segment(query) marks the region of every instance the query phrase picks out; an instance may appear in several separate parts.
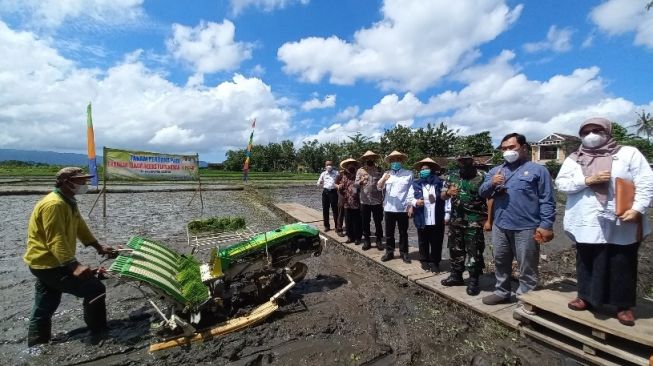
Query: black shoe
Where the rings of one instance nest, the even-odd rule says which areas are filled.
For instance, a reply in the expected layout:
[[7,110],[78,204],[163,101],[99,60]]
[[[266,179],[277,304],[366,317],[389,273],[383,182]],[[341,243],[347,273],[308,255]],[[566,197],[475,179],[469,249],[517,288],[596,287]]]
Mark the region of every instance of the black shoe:
[[479,294],[480,292],[479,281],[478,277],[474,278],[475,277],[470,277],[467,284],[466,293],[470,296],[475,296]]
[[385,248],[385,246],[380,238],[378,239],[376,239],[376,246],[379,251],[384,250]]
[[410,264],[412,262],[410,258],[408,253],[401,253],[401,259],[402,259],[404,263]]
[[465,285],[465,283],[461,275],[454,274],[452,273],[446,278],[441,281],[441,284],[448,287],[453,286],[460,286]]
[[347,244],[355,243],[354,242],[354,240],[349,238],[344,242]]
[[371,243],[368,238],[368,240],[365,241],[361,249],[364,251],[368,251],[367,250],[371,249]]
[[324,231],[327,232],[328,232],[332,229],[329,227],[325,227]]
[[425,261],[421,261],[421,269],[425,271],[431,271],[431,265],[430,263]]
[[439,264],[435,263],[431,263],[430,271],[434,273],[439,273],[440,271]]
[[490,294],[492,295],[485,296],[482,300],[483,304],[487,305],[491,305],[506,304],[511,302],[511,297],[505,298],[495,294]]
[[386,251],[386,253],[382,256],[381,261],[384,262],[388,261],[394,258],[394,254],[395,253]]
[[339,237],[344,237],[346,236],[343,231],[338,231],[337,234]]
[[355,240],[355,245],[361,245],[361,241],[362,240],[359,239]]

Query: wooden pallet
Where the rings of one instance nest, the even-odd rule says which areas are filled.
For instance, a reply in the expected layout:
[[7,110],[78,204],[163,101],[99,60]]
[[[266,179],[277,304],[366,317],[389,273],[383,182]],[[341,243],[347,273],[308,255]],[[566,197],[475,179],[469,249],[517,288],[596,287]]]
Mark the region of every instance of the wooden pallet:
[[575,290],[567,285],[556,289],[548,289],[530,292],[519,297],[525,304],[524,308],[535,313],[534,315],[518,310],[516,315],[522,319],[521,326],[521,333],[561,349],[578,357],[596,364],[607,365],[650,365],[653,360],[653,304],[645,300],[640,300],[635,311],[637,318],[635,327],[630,327],[622,325],[612,316],[586,311],[579,312],[568,309],[567,303],[577,296]]

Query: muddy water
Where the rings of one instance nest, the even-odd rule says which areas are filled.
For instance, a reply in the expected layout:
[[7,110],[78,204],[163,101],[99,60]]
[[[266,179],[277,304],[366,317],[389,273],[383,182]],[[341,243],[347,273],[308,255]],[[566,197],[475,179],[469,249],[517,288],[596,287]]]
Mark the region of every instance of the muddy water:
[[[83,363],[108,365],[151,364],[201,364],[205,363],[247,365],[271,364],[286,365],[370,365],[411,364],[416,365],[459,364],[561,364],[561,356],[526,340],[499,325],[433,295],[370,262],[342,251],[337,247],[329,247],[321,257],[308,260],[309,272],[305,280],[293,289],[286,302],[272,319],[244,331],[190,347],[148,354],[146,348],[153,340],[149,330],[150,322],[159,321],[138,290],[106,280],[108,311],[111,329],[109,338],[100,345],[90,345],[83,321],[80,301],[66,294],[53,320],[55,343],[27,350],[25,344],[27,321],[33,298],[33,279],[22,262],[27,221],[32,208],[40,196],[0,196],[0,231],[2,239],[0,246],[0,288],[4,297],[0,302],[0,342],[2,349],[0,360],[6,364],[58,365]],[[186,250],[185,221],[201,216],[234,214],[245,215],[254,230],[265,230],[282,224],[279,219],[251,199],[247,192],[213,192],[205,195],[205,210],[201,213],[196,204],[187,207],[190,194],[180,193],[113,194],[108,196],[108,217],[103,219],[97,210],[87,222],[101,241],[112,244],[124,243],[130,235],[141,235],[160,240],[182,251]],[[79,249],[79,260],[97,266],[98,258],[89,250]],[[80,202],[81,212],[88,212],[94,196],[86,196]],[[271,192],[274,196],[283,198],[283,193]],[[312,200],[309,189],[306,198]]]

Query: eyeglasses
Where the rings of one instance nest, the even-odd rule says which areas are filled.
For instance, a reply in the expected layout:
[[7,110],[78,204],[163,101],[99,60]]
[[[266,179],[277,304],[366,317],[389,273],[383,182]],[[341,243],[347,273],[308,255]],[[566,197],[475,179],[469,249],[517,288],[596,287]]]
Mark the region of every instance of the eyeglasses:
[[580,137],[583,137],[589,134],[589,133],[600,134],[605,134],[606,131],[602,128],[597,128],[599,127],[588,130],[584,130],[579,133]]

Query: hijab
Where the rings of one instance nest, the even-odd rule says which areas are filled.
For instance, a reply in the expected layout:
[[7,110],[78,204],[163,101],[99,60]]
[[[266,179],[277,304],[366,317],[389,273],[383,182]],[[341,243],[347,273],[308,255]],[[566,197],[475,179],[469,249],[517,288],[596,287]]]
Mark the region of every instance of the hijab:
[[[596,174],[601,171],[611,171],[613,158],[613,155],[617,153],[621,147],[614,139],[612,135],[612,126],[611,122],[604,118],[592,118],[583,122],[579,129],[579,134],[586,125],[596,125],[601,127],[605,130],[607,137],[606,143],[593,148],[586,147],[581,144],[577,151],[568,156],[582,166],[582,171],[585,177],[589,177]],[[597,198],[601,204],[606,205],[608,198],[609,182],[592,185],[590,187],[594,192]]]

